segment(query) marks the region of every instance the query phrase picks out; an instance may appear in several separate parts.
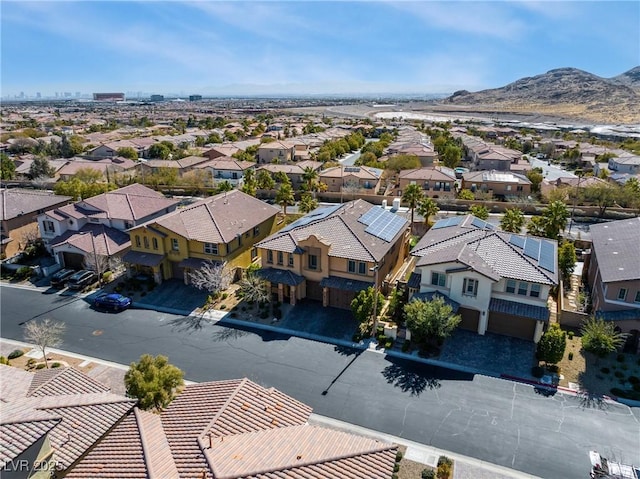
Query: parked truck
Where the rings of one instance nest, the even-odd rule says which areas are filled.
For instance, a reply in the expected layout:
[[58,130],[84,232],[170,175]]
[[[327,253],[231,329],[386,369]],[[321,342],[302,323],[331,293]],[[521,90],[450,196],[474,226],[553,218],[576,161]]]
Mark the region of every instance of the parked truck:
[[632,465],[616,462],[603,457],[597,451],[590,451],[589,454],[592,467],[590,475],[591,479],[640,479],[640,469]]

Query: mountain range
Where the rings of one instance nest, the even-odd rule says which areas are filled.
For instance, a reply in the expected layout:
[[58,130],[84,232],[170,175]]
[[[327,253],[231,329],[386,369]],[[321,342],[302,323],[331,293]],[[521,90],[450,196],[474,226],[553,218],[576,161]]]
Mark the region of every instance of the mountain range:
[[618,124],[640,123],[640,65],[613,78],[604,78],[576,68],[562,68],[551,70],[546,73],[520,79],[503,87],[473,92],[464,90],[458,91],[441,102],[445,105],[467,106],[474,110],[522,113],[534,113],[560,117],[575,118],[601,123]]

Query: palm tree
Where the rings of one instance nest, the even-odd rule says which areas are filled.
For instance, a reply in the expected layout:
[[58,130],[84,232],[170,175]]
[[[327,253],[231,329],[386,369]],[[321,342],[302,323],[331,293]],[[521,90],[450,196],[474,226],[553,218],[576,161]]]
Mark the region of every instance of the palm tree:
[[311,167],[305,167],[302,175],[302,179],[307,186],[307,191],[311,192],[314,188],[314,185],[319,175],[317,171]]
[[269,190],[274,188],[275,182],[272,176],[268,170],[261,169],[258,173],[256,179],[258,188],[263,189]]
[[216,188],[217,193],[220,193],[229,191],[233,190],[233,185],[227,180],[225,180],[218,184]]
[[276,195],[275,200],[278,205],[282,206],[284,215],[287,214],[286,210],[287,206],[295,205],[295,199],[293,189],[290,183],[282,183]]
[[438,205],[433,199],[429,197],[425,197],[419,202],[417,206],[417,210],[418,214],[424,217],[424,222],[428,229],[429,226],[429,218],[434,215],[438,213],[439,209]]
[[554,201],[545,209],[543,215],[545,219],[544,223],[545,225],[545,237],[553,239],[557,239],[567,226],[567,220],[569,216],[569,212],[565,203],[558,201]]
[[301,213],[307,213],[313,210],[318,207],[318,201],[312,197],[311,193],[306,192],[302,194],[298,207]]
[[414,211],[416,207],[424,197],[424,195],[419,185],[415,184],[411,184],[407,186],[401,199],[408,204],[411,211],[411,226],[413,229],[414,215]]
[[255,171],[252,167],[244,173],[243,184],[241,188],[243,192],[252,196],[256,196],[257,183]]
[[515,233],[520,233],[525,223],[525,219],[524,214],[519,208],[512,208],[506,210],[504,215],[500,222],[500,228],[504,231]]
[[469,210],[472,215],[478,218],[483,220],[487,220],[489,217],[489,212],[487,208],[483,205],[472,205]]

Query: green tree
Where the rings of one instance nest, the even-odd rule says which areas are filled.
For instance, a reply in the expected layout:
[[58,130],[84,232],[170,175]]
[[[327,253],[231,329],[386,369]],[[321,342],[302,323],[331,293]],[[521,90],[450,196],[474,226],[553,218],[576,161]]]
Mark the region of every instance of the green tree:
[[260,189],[270,190],[274,188],[275,182],[271,174],[268,170],[262,169],[258,171],[256,181],[257,179],[257,187]]
[[150,146],[148,153],[150,158],[153,158],[167,160],[172,152],[172,150],[169,146],[165,144],[165,141],[160,143],[156,143]]
[[444,165],[450,168],[455,168],[460,162],[462,154],[461,148],[453,144],[448,144],[445,148],[442,157]]
[[138,154],[134,147],[120,147],[116,152],[117,155],[126,158],[136,161],[138,158]]
[[290,183],[282,183],[276,194],[275,202],[283,208],[283,212],[286,216],[287,212],[286,210],[288,206],[295,204],[295,199],[293,189]]
[[137,398],[139,402],[139,407],[145,410],[153,410],[160,411],[168,405],[179,392],[184,384],[182,371],[169,363],[167,357],[161,355],[154,357],[148,354],[143,354],[138,363],[132,363],[124,378],[126,388],[126,392],[129,397]]
[[626,335],[616,331],[614,323],[605,321],[602,318],[590,317],[583,325],[581,329],[582,337],[582,345],[583,349],[596,355],[601,358],[623,346]]
[[77,135],[73,135],[69,137],[65,135],[62,135],[60,149],[61,155],[65,158],[70,158],[79,154],[83,153],[83,139]]
[[410,302],[404,306],[405,322],[407,328],[411,331],[412,339],[419,343],[425,344],[432,340],[439,341],[443,340],[451,334],[461,321],[460,315],[454,315],[452,308],[442,297],[437,297],[430,301],[415,300]]
[[0,168],[1,174],[0,178],[4,181],[14,179],[15,176],[16,166],[13,160],[9,156],[4,153],[0,153]]
[[[351,302],[351,308],[355,318],[359,323],[368,325],[368,331],[371,335],[371,326],[370,322],[373,318],[374,300],[376,296],[376,290],[372,287],[368,287],[367,289],[361,290]],[[379,292],[377,292],[377,301],[376,312],[379,313],[381,311],[384,304],[384,296]]]
[[519,208],[511,208],[506,210],[500,222],[500,228],[504,231],[515,233],[520,233],[525,223],[525,219],[524,214]]
[[313,192],[313,185],[317,180],[319,176],[318,172],[314,168],[310,167],[305,167],[302,175],[302,179],[306,186],[306,191]]
[[577,259],[575,248],[573,242],[568,241],[564,241],[560,246],[558,250],[558,267],[560,271],[565,282],[570,280],[571,274],[573,273]]
[[537,348],[537,356],[539,360],[543,361],[547,364],[556,364],[562,360],[566,346],[566,334],[560,327],[559,323],[552,323],[548,330],[544,333],[539,342]]
[[437,214],[439,210],[437,203],[432,198],[428,197],[423,197],[419,202],[416,209],[419,215],[424,217],[425,226],[429,227],[429,221],[430,217]]
[[585,200],[598,206],[599,210],[599,215],[603,217],[607,208],[614,205],[619,195],[619,190],[611,185],[607,184],[602,184],[600,185],[589,186],[582,189],[582,193]]
[[487,220],[489,217],[489,212],[487,208],[483,205],[472,205],[469,210],[472,215],[478,218],[483,220]]
[[569,214],[566,204],[560,201],[556,201],[547,206],[543,212],[545,227],[545,236],[552,239],[558,239],[566,227]]
[[314,199],[311,193],[306,192],[302,194],[299,204],[299,211],[305,214],[317,208],[318,206],[318,200]]
[[52,177],[55,173],[55,168],[51,167],[47,159],[39,157],[36,157],[30,167],[29,171],[29,175],[30,179],[44,178],[48,178]]
[[473,192],[468,189],[462,189],[458,194],[458,198],[464,200],[468,200],[470,201],[475,199]]
[[405,155],[401,154],[391,156],[385,163],[385,168],[388,170],[392,170],[395,172],[399,172],[403,170],[418,169],[422,166],[419,158],[415,155]]
[[227,192],[233,190],[233,185],[227,180],[225,180],[221,182],[216,186],[216,193],[220,193]]
[[255,171],[252,167],[244,172],[242,188],[240,189],[245,193],[255,197],[257,190],[258,184],[257,186],[257,181]]
[[424,195],[419,185],[415,184],[409,184],[405,190],[402,196],[402,201],[408,204],[411,212],[411,226],[413,229],[414,215],[414,211],[420,202],[424,197]]
[[532,184],[531,188],[533,192],[540,192],[540,185],[544,178],[542,172],[541,168],[535,168],[526,172],[526,176]]

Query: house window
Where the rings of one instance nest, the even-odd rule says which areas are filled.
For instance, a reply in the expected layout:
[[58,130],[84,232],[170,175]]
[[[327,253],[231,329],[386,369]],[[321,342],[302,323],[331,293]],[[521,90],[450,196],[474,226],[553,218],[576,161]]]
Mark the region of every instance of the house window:
[[517,187],[517,191],[520,192],[524,191],[523,190],[523,186],[519,185]]
[[506,285],[506,292],[509,293],[515,293],[516,285],[516,281],[511,279],[508,279]]
[[351,273],[355,273],[356,271],[356,262],[352,260],[349,260],[348,263],[348,272]]
[[43,221],[43,227],[45,232],[50,233],[54,233],[55,231],[54,223],[51,221]]
[[358,271],[360,275],[366,275],[367,273],[366,263],[362,262],[360,262],[358,266]]
[[256,260],[258,256],[258,252],[257,248],[253,247],[251,250],[251,259],[252,261]]
[[259,226],[255,226],[253,229],[253,236],[255,237],[259,235]]
[[179,243],[178,239],[174,238],[171,239],[172,246],[172,250],[175,251],[179,251]]
[[283,253],[282,251],[278,251],[277,254],[277,264],[279,265],[283,265],[284,262],[283,257]]
[[640,291],[637,291],[635,297],[634,302],[636,303],[640,303]]
[[520,282],[519,281],[517,294],[520,295],[526,296],[528,291],[528,283],[524,282]]
[[141,240],[139,235],[136,235],[135,237],[135,241],[136,247],[141,247]]
[[126,221],[124,222],[125,228],[125,229],[129,229],[133,227],[133,223],[129,222],[130,221]]
[[154,250],[158,250],[158,242],[157,238],[152,238],[152,245]]
[[217,255],[218,253],[218,245],[213,243],[204,243],[204,253],[207,254]]
[[149,249],[149,242],[148,237],[144,236],[146,237],[143,237],[144,247],[145,249]]
[[541,285],[539,284],[532,283],[530,289],[530,293],[529,293],[531,297],[540,297],[541,287]]
[[511,191],[512,189],[512,185],[506,185],[506,191]]
[[431,284],[436,286],[445,287],[446,285],[446,275],[442,273],[436,272],[432,272],[431,283]]
[[429,190],[429,182],[427,181],[425,181],[423,187],[424,190]]
[[318,268],[318,256],[316,255],[308,255],[308,269],[313,270],[317,270]]
[[289,267],[293,267],[294,265],[294,257],[293,253],[288,253],[288,265]]
[[623,301],[625,301],[626,300],[627,290],[626,288],[620,288],[617,299]]
[[267,261],[269,264],[273,264],[273,251],[269,250],[268,252],[267,250]]
[[233,172],[232,175],[232,179],[238,179],[238,175],[237,172]]
[[468,296],[477,296],[478,282],[476,279],[468,278],[464,278],[463,285],[463,295]]

